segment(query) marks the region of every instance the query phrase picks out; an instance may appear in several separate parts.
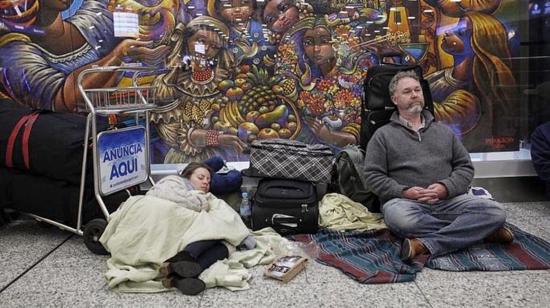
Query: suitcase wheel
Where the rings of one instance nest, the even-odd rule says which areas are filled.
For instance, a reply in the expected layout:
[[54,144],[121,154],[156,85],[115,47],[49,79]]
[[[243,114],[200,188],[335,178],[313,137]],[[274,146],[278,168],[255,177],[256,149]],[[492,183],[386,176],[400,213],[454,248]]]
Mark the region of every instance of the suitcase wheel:
[[88,222],[85,226],[83,233],[84,243],[89,250],[95,254],[102,255],[108,255],[109,253],[103,246],[99,241],[99,239],[103,233],[107,225],[106,220],[98,218],[99,219],[94,219]]

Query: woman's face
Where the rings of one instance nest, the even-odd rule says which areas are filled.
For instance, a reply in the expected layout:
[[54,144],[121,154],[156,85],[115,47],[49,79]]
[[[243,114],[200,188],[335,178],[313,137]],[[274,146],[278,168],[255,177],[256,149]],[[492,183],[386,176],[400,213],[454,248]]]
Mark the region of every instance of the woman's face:
[[189,179],[191,183],[195,189],[200,190],[206,193],[207,192],[209,191],[210,181],[211,178],[210,173],[207,169],[201,167],[196,169],[195,170],[191,175]]
[[226,1],[222,1],[222,7],[220,15],[221,15],[223,19],[232,24],[235,24],[240,22],[244,22],[248,21],[251,17],[254,11],[253,4],[252,0],[228,0]]
[[442,49],[446,52],[452,55],[462,55],[466,56],[473,55],[473,49],[471,45],[471,39],[472,31],[467,18],[462,18],[457,24],[454,28],[449,31],[445,32],[441,45]]
[[218,34],[210,30],[205,29],[201,29],[189,37],[187,43],[189,54],[199,58],[214,59],[221,46],[219,46],[219,39]]
[[331,42],[331,35],[329,31],[324,27],[315,27],[314,29],[310,29],[305,31],[302,44],[304,48],[305,53],[312,63],[319,65],[329,63],[334,57],[334,53]]
[[269,28],[271,30],[277,33],[283,33],[289,30],[298,20],[299,16],[299,12],[297,7],[289,0],[272,0],[267,3],[264,10],[263,15],[263,19]]

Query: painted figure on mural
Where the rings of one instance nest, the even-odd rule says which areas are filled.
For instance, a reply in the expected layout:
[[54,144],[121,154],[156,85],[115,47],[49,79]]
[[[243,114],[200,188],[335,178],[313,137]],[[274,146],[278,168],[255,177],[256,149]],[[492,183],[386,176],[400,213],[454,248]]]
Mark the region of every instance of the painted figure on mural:
[[266,0],[262,9],[261,16],[264,23],[271,32],[272,33],[270,40],[275,44],[281,41],[285,35],[291,31],[296,23],[301,19],[314,16],[312,6],[301,0]]
[[[50,0],[38,0],[30,23],[26,20],[18,24],[16,11],[3,10],[0,19],[12,21],[11,32],[3,34],[0,38],[0,65],[3,69],[1,80],[7,94],[19,103],[35,108],[46,109],[57,111],[77,111],[77,105],[83,105],[81,96],[76,87],[76,78],[81,71],[94,65],[105,66],[122,64],[125,58],[139,61],[146,60],[152,63],[162,61],[169,50],[165,45],[152,48],[150,41],[141,41],[132,39],[118,40],[113,37],[113,25],[112,14],[106,9],[106,1],[92,0],[84,1],[74,15],[63,20],[61,13],[70,7],[72,1]],[[88,87],[102,87],[116,84],[118,76],[102,74],[97,76],[91,75],[84,81]]]
[[502,1],[500,0],[469,0],[465,1],[447,0],[423,0],[428,4],[439,9],[441,13],[447,16],[454,17],[463,17],[466,12],[474,11],[487,14],[492,14],[498,8]]
[[[340,65],[351,58],[356,58],[360,48],[358,38],[352,35],[338,38],[337,31],[349,31],[346,25],[338,25],[330,26],[326,17],[310,17],[302,20],[295,25],[289,40],[283,40],[283,49],[290,45],[295,46],[296,55],[284,57],[283,62],[296,58],[296,65],[287,62],[280,66],[280,70],[284,71],[292,67],[296,67],[295,78],[301,89],[297,102],[306,124],[297,139],[310,143],[322,142],[337,148],[357,143],[359,136],[360,118],[359,114],[362,90],[361,81],[367,71],[359,68],[357,64],[365,61],[356,61],[349,67],[344,67]],[[345,54],[338,51],[342,49],[348,50]],[[369,51],[362,51],[366,55]]]
[[337,74],[336,60],[336,52],[332,46],[333,41],[332,34],[326,23],[324,18],[315,18],[309,28],[303,34],[301,47],[302,47],[307,59],[305,64],[312,68],[312,75],[316,77],[330,77]]
[[288,31],[299,19],[299,9],[294,0],[267,0],[264,5],[262,16],[264,22],[270,30],[276,33],[284,33]]
[[507,39],[507,33],[502,23],[492,16],[484,13],[471,11],[466,13],[450,31],[446,31],[442,40],[441,48],[453,57],[454,62],[453,66],[436,72],[426,77],[430,84],[437,119],[450,126],[458,136],[462,136],[463,141],[470,151],[497,150],[504,145],[495,144],[490,137],[497,136],[514,137],[514,132],[517,128],[513,123],[516,116],[515,85],[515,80],[511,70],[510,55]]
[[259,65],[266,54],[274,52],[274,48],[266,39],[264,35],[261,22],[256,19],[257,11],[257,4],[255,0],[208,0],[208,9],[210,16],[218,18],[228,26],[230,30],[228,47],[234,55],[237,64],[245,63]]
[[[214,127],[213,122],[217,119],[221,108],[229,99],[218,90],[219,82],[229,79],[234,70],[234,59],[226,47],[229,30],[226,25],[214,18],[207,16],[201,16],[194,19],[185,26],[179,24],[172,35],[173,45],[173,51],[168,57],[168,66],[173,67],[171,71],[156,78],[153,84],[158,86],[159,100],[166,103],[157,113],[152,114],[152,120],[155,124],[159,135],[165,148],[160,150],[160,155],[164,156],[163,163],[179,163],[193,161],[201,161],[216,154],[230,160],[239,160],[246,145],[236,135],[224,130],[220,127]],[[189,70],[181,63],[185,59],[189,59]]]

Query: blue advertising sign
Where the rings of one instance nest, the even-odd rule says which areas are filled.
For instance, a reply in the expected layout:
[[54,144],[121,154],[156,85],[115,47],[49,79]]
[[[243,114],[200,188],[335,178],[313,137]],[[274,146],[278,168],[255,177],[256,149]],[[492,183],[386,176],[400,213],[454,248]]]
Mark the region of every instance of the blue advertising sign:
[[141,126],[103,132],[98,135],[97,146],[99,165],[99,185],[101,194],[106,195],[136,185],[140,184],[147,180],[149,173],[149,162],[147,161],[145,137],[145,128]]

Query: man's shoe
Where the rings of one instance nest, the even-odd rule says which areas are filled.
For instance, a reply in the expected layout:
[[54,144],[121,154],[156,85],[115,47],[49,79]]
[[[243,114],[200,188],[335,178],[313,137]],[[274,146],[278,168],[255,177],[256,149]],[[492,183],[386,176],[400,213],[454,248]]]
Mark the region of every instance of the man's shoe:
[[204,282],[197,278],[180,278],[176,276],[171,276],[170,278],[166,278],[161,281],[163,286],[167,288],[177,288],[181,292],[186,295],[196,295],[200,293],[205,290],[206,286]]
[[424,244],[417,239],[404,239],[404,240],[401,247],[400,257],[402,261],[410,260],[417,256],[418,255],[424,254],[428,254],[429,252],[430,251],[426,248]]
[[159,272],[162,276],[167,277],[174,273],[184,278],[191,278],[198,277],[203,270],[199,263],[191,261],[181,261],[177,262],[172,263],[168,262],[163,263],[159,269]]
[[506,244],[510,243],[514,240],[514,236],[512,230],[508,227],[501,227],[485,238],[485,242],[493,243]]

